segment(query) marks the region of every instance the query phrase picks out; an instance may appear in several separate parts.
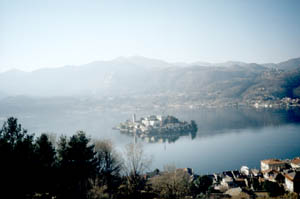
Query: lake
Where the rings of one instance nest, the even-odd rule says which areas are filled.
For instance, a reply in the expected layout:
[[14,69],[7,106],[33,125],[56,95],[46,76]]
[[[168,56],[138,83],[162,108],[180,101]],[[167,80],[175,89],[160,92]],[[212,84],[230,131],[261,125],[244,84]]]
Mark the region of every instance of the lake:
[[129,136],[121,134],[111,128],[131,117],[134,112],[139,117],[155,114],[173,115],[179,119],[187,121],[195,120],[198,126],[198,131],[196,137],[192,139],[191,136],[184,136],[171,143],[149,143],[139,140],[138,141],[143,143],[146,154],[152,157],[152,162],[151,169],[157,168],[162,169],[164,165],[171,164],[179,168],[184,167],[189,167],[194,169],[197,173],[204,174],[226,170],[239,169],[242,165],[246,165],[252,168],[260,168],[260,160],[270,158],[292,158],[300,155],[300,111],[297,109],[284,110],[241,108],[211,109],[179,109],[149,110],[121,111],[114,109],[99,109],[91,107],[87,110],[86,108],[80,108],[80,103],[77,108],[60,107],[56,105],[52,107],[36,108],[20,106],[13,104],[9,105],[0,103],[0,122],[3,123],[7,117],[12,116],[17,117],[24,128],[30,132],[38,135],[43,132],[50,133],[70,135],[74,134],[77,130],[84,130],[92,139],[111,139],[118,150],[123,152],[126,145],[133,142],[133,138]]

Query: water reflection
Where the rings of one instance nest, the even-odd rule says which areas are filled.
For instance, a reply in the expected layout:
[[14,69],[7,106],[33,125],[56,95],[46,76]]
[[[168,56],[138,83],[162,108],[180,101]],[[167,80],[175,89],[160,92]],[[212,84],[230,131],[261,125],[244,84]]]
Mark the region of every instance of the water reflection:
[[157,142],[162,143],[166,142],[170,143],[174,142],[183,136],[188,136],[190,135],[193,140],[196,136],[198,128],[196,122],[193,120],[189,123],[185,121],[179,121],[176,117],[168,115],[169,116],[153,115],[136,119],[136,115],[133,114],[132,120],[128,120],[117,125],[114,129],[119,131],[124,134],[134,137],[134,141],[137,137],[138,138],[148,143],[153,143]]
[[300,135],[300,109],[294,109],[284,110],[262,109],[259,110],[247,108],[235,109],[200,109],[194,110],[190,109],[138,110],[105,109],[101,110],[97,109],[95,105],[88,103],[89,106],[84,106],[80,103],[65,103],[60,101],[60,103],[48,105],[44,103],[38,104],[31,103],[27,106],[17,103],[9,104],[0,102],[0,121],[5,121],[7,117],[12,116],[17,117],[22,126],[32,133],[52,132],[57,134],[57,138],[61,134],[72,135],[79,130],[86,131],[91,138],[111,139],[114,143],[118,150],[122,151],[127,144],[133,141],[132,137],[124,135],[117,131],[112,130],[113,127],[131,117],[134,112],[140,117],[147,115],[173,115],[181,121],[188,121],[195,120],[198,127],[198,131],[184,136],[175,137],[170,143],[166,140],[157,139],[165,143],[147,143],[143,141],[145,147],[145,151],[154,156],[152,169],[161,168],[166,164],[174,163],[178,167],[190,167],[200,172],[212,172],[226,170],[237,169],[243,165],[247,165],[252,168],[258,166],[261,159],[266,159],[271,157],[283,159],[299,156],[300,147],[299,143]]
[[195,120],[199,131],[190,133],[186,135],[170,137],[170,138],[156,139],[163,142],[176,142],[184,137],[188,136],[191,140],[194,139],[222,134],[227,134],[233,131],[242,133],[244,129],[251,129],[253,133],[258,132],[259,129],[270,126],[280,126],[288,124],[300,123],[300,112],[299,108],[286,110],[284,109],[262,109],[242,108],[212,109],[166,109],[162,110],[158,109],[146,110],[136,109],[132,110],[112,109],[104,109],[98,110],[98,103],[82,102],[77,100],[63,99],[53,102],[50,98],[47,102],[40,100],[23,100],[16,102],[12,100],[6,103],[0,100],[0,122],[5,121],[8,117],[13,116],[18,118],[20,123],[29,131],[38,134],[44,132],[52,132],[59,135],[62,134],[71,135],[80,130],[85,130],[90,137],[112,139],[116,144],[127,142],[132,139],[125,136],[120,136],[120,133],[112,130],[112,127],[129,118],[135,113],[139,116],[152,115],[171,115],[176,117],[182,121],[188,121]]
[[[180,134],[175,134],[171,131],[163,136],[159,136],[147,137],[140,139],[146,142],[158,142],[162,143],[166,142],[171,143],[178,141],[181,137],[190,137],[191,140],[198,138],[206,137],[235,132],[236,133],[240,133],[244,132],[244,129],[250,129],[250,132],[254,133],[261,132],[258,130],[269,126],[274,127],[278,127],[284,125],[291,124],[300,123],[300,109],[257,109],[247,108],[237,109],[231,108],[229,109],[211,109],[189,110],[168,110],[168,113],[173,115],[183,120],[195,120],[197,127],[198,131],[183,132]],[[144,112],[140,114],[149,114],[149,112]]]
[[195,120],[197,124],[198,128],[197,137],[201,137],[212,136],[219,134],[225,134],[233,130],[236,132],[243,132],[240,130],[247,129],[253,129],[252,133],[260,129],[269,126],[278,126],[296,123],[300,123],[300,109],[291,109],[287,110],[283,109],[253,109],[249,108],[237,109],[230,109],[212,109],[190,110],[183,110],[179,112],[174,112],[173,115],[178,115],[185,120]]

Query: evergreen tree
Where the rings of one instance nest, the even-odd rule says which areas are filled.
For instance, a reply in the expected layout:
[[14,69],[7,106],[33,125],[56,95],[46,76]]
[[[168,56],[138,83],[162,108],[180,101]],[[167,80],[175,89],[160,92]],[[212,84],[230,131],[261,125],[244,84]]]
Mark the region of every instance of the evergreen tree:
[[21,125],[18,123],[16,118],[10,117],[3,125],[2,129],[0,131],[0,156],[2,159],[0,166],[1,178],[1,187],[3,191],[0,194],[4,195],[9,194],[13,198],[21,198],[28,197],[33,194],[34,190],[34,186],[33,185],[35,181],[34,168],[34,150],[33,135],[29,135],[26,130],[22,129]]
[[58,195],[59,198],[87,198],[87,194],[90,184],[89,180],[95,178],[97,171],[97,164],[98,166],[96,155],[94,151],[94,145],[90,145],[89,142],[90,141],[86,136],[84,132],[81,131],[74,135],[68,140],[64,136],[60,140],[58,153],[59,157],[59,177],[60,185]]
[[55,166],[55,160],[56,152],[52,144],[49,140],[47,135],[46,134],[42,134],[36,141],[35,153],[36,159],[36,172],[37,180],[36,187],[36,191],[44,195],[45,199],[47,195],[49,198],[53,195],[54,187],[55,189],[54,184],[56,183],[54,166]]

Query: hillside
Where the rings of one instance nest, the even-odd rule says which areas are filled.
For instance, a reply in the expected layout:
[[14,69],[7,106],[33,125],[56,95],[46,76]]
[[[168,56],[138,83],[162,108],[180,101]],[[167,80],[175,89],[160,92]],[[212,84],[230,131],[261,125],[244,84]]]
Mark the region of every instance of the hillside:
[[210,64],[199,62],[191,64],[178,63],[174,64],[158,60],[150,59],[142,57],[131,57],[129,58],[119,58],[109,61],[99,61],[80,66],[67,66],[59,68],[49,69],[41,69],[33,72],[11,71],[0,74],[0,92],[1,96],[12,96],[21,95],[38,97],[69,96],[94,96],[98,97],[109,96],[140,96],[154,95],[163,96],[168,95],[181,96],[182,100],[215,100],[232,99],[242,101],[246,101],[252,99],[273,99],[287,97],[296,98],[300,97],[300,58],[290,60],[276,64],[261,64],[237,62],[227,62],[219,64]]

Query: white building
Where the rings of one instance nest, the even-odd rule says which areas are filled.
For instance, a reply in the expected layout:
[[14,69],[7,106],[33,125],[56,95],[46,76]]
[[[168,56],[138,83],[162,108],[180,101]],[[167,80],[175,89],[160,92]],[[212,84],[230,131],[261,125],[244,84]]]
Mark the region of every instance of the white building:
[[132,122],[135,123],[136,121],[136,115],[134,113],[132,116]]
[[222,185],[228,188],[232,187],[234,185],[233,178],[229,176],[226,176],[222,179],[221,184]]
[[299,193],[300,191],[300,172],[298,171],[299,172],[295,171],[291,171],[293,172],[290,172],[286,174],[285,175],[285,184],[287,189],[291,192],[295,192]]
[[150,126],[150,121],[147,119],[143,120],[142,119],[142,123],[147,127],[148,126]]
[[166,119],[166,117],[164,116],[158,115],[157,118],[159,121],[162,121]]
[[151,126],[157,127],[160,126],[160,121],[156,120],[152,120],[150,121],[149,121]]
[[286,163],[280,160],[276,159],[268,159],[266,160],[261,160],[261,171],[272,170],[278,170],[278,171],[285,168],[286,167]]
[[298,158],[294,158],[291,162],[291,167],[295,169],[300,168],[300,157],[296,157]]
[[241,173],[248,176],[250,174],[249,169],[247,166],[242,166],[240,170]]

